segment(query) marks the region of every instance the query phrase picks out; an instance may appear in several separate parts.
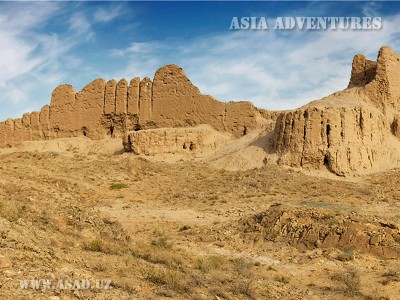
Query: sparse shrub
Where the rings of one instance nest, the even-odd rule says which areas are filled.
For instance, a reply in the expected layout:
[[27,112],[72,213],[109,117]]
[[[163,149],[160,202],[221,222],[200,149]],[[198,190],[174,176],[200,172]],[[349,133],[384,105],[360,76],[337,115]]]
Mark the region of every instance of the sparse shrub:
[[233,259],[232,261],[235,271],[239,274],[244,275],[249,273],[250,269],[254,264],[247,260],[241,257],[239,258]]
[[179,231],[185,231],[191,229],[191,227],[186,225],[185,225],[181,227],[180,226]]
[[155,264],[162,264],[166,266],[175,268],[176,269],[181,269],[184,264],[184,259],[181,255],[181,253],[172,249],[168,248],[159,248],[155,249],[154,247],[150,245],[141,244],[136,246],[136,248],[131,251],[132,256],[136,258],[142,259],[148,262]]
[[20,207],[16,206],[18,204],[13,204],[0,202],[0,217],[2,217],[9,221],[10,222],[14,222],[18,220],[19,218],[23,217],[23,213],[25,209],[25,207],[24,206]]
[[349,252],[346,251],[342,252],[342,253],[338,255],[337,259],[341,261],[350,261],[355,259],[354,253],[353,252]]
[[97,238],[95,239],[94,239],[88,243],[87,242],[84,246],[84,249],[88,251],[101,252],[104,250],[104,243],[101,239]]
[[176,270],[166,269],[160,269],[162,270],[157,270],[150,272],[146,277],[148,281],[156,285],[160,285],[164,286],[169,289],[181,294],[188,294],[190,290],[188,283],[184,279],[183,274]]
[[400,220],[400,214],[396,214],[398,215],[394,215],[392,218],[394,221],[399,222]]
[[242,281],[235,282],[234,286],[233,287],[232,292],[237,295],[242,295],[246,296],[250,298],[254,298],[253,281],[251,278],[250,280]]
[[386,285],[390,283],[391,282],[399,282],[400,280],[399,272],[396,270],[392,269],[382,275],[386,279],[382,281],[382,285]]
[[173,197],[173,198],[178,199],[184,198],[183,197],[184,195],[182,193],[178,192],[174,194]]
[[267,269],[267,271],[276,271],[276,269],[271,266],[268,266]]
[[343,289],[343,293],[348,296],[356,296],[360,294],[360,277],[357,271],[353,269],[348,269],[345,273],[339,274],[334,275],[331,279],[344,283],[345,287]]
[[131,279],[123,277],[117,277],[117,278],[113,280],[112,285],[115,287],[120,288],[126,291],[131,294],[135,294],[137,293],[135,281],[134,283]]
[[398,278],[399,274],[399,272],[397,270],[391,269],[389,271],[383,274],[383,276],[393,278]]
[[173,297],[173,293],[170,291],[165,289],[161,289],[157,291],[156,290],[156,295],[162,297],[172,298]]
[[123,189],[128,187],[128,185],[124,183],[112,183],[110,186],[110,190],[118,190]]
[[216,287],[209,289],[209,293],[212,295],[215,295],[216,297],[220,297],[215,299],[229,299],[229,296],[221,289]]
[[207,273],[213,270],[219,269],[227,262],[220,256],[209,256],[209,257],[198,259],[196,263],[196,268],[203,272],[203,273]]
[[108,225],[112,225],[113,224],[117,222],[113,221],[107,217],[104,217],[103,219],[103,223]]
[[104,262],[100,262],[96,263],[95,265],[93,265],[92,269],[97,272],[103,272],[107,270],[107,267]]
[[171,249],[172,247],[172,243],[168,241],[168,237],[163,234],[156,238],[151,240],[151,245],[157,247],[168,249]]
[[283,283],[284,284],[288,284],[290,282],[290,278],[285,276],[276,276],[274,279],[279,282]]
[[269,299],[273,299],[272,294],[271,296],[271,291],[268,289],[264,290],[261,294],[262,298],[263,297],[262,299],[267,299],[265,300]]
[[213,195],[208,196],[208,199],[212,201],[218,200],[219,199],[219,195],[215,194],[211,194]]

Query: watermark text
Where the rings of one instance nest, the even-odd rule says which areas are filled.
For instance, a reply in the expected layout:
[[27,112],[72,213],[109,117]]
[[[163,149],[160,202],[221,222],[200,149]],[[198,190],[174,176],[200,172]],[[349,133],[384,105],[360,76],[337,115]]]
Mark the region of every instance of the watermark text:
[[296,29],[301,30],[378,30],[382,28],[382,17],[278,17],[271,22],[267,17],[233,17],[231,21],[230,28],[232,30],[269,30],[270,28],[276,30],[292,30]]
[[74,280],[72,279],[62,279],[58,280],[44,279],[24,279],[20,281],[20,288],[26,290],[90,290],[105,290],[112,289],[112,283],[111,279],[95,279],[97,280],[79,279]]

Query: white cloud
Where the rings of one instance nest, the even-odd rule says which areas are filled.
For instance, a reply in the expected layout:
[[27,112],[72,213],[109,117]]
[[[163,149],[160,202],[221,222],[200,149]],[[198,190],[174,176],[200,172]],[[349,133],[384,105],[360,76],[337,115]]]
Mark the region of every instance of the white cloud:
[[82,14],[74,15],[70,23],[72,32],[67,31],[61,36],[55,33],[48,33],[43,29],[51,20],[64,12],[64,4],[50,2],[27,2],[25,3],[2,3],[0,13],[0,58],[0,106],[8,108],[0,111],[0,121],[9,117],[20,117],[20,113],[29,111],[33,108],[37,110],[42,106],[49,103],[51,92],[58,84],[68,81],[67,75],[70,69],[79,64],[79,60],[71,52],[72,48],[78,44],[86,41],[87,34],[81,35],[82,30],[90,32],[90,27]]
[[33,33],[32,30],[37,27],[42,26],[47,19],[58,14],[60,9],[60,5],[56,3],[29,3],[31,4],[15,6],[8,4],[4,4],[0,13],[0,45],[3,45],[0,49],[0,79],[0,87],[4,87],[7,81],[20,75],[30,71],[45,61],[44,57],[36,56],[32,56],[32,52],[36,50],[39,44],[41,44],[40,39],[45,37]]
[[91,30],[91,25],[83,12],[76,12],[71,16],[70,21],[70,29],[77,34],[81,34],[88,33],[89,31],[89,35],[90,35],[94,34],[90,32]]
[[163,48],[170,48],[166,45],[163,45],[157,42],[135,42],[130,44],[130,46],[124,49],[112,49],[110,50],[110,54],[114,56],[127,56],[129,57],[137,54],[142,56],[145,55],[153,54],[157,54],[157,51],[161,50]]
[[[400,16],[383,18],[383,28],[378,31],[329,31],[308,33],[303,31],[279,32],[272,29],[266,32],[254,31],[228,31],[217,34],[193,37],[189,40],[158,40],[142,42],[131,42],[136,36],[140,36],[139,29],[129,36],[130,44],[123,48],[110,50],[110,56],[91,61],[83,48],[73,52],[76,48],[94,37],[96,25],[105,26],[126,12],[121,5],[100,8],[92,12],[85,11],[78,5],[71,9],[66,4],[55,2],[28,2],[20,5],[13,3],[2,3],[0,13],[0,93],[0,105],[9,109],[0,111],[0,120],[6,117],[18,117],[21,112],[36,109],[49,102],[52,90],[59,84],[71,81],[77,85],[87,83],[99,75],[115,79],[151,76],[162,65],[174,63],[183,67],[188,76],[203,92],[224,101],[241,100],[251,100],[258,106],[270,109],[288,109],[297,107],[346,87],[349,79],[352,56],[357,53],[365,53],[369,59],[375,59],[380,45],[390,45],[399,53],[400,41]],[[58,16],[54,26],[64,26],[67,30],[50,32],[43,27]],[[374,13],[379,7],[368,2],[363,9],[364,14]],[[312,8],[319,12],[321,4],[313,4]]]
[[33,2],[27,3],[20,5],[10,2],[2,2],[1,5],[0,18],[0,22],[2,29],[13,30],[23,33],[24,30],[31,30],[37,27],[42,26],[44,21],[61,13],[61,10],[63,6],[61,3],[53,2]]
[[114,55],[118,54],[128,61],[126,69],[115,71],[115,77],[152,76],[157,68],[165,64],[174,63],[180,65],[194,84],[198,86],[203,93],[209,94],[223,101],[241,100],[243,99],[252,101],[258,106],[270,109],[292,109],[347,87],[349,79],[353,54],[363,53],[370,59],[376,59],[379,48],[384,45],[391,45],[397,52],[400,45],[400,15],[383,19],[383,29],[376,31],[330,31],[308,32],[298,30],[284,33],[272,30],[266,31],[242,31],[234,32],[228,31],[224,34],[198,37],[182,45],[179,41],[136,43],[125,49],[113,50]]
[[103,8],[99,8],[94,12],[93,17],[95,22],[103,23],[107,23],[115,19],[121,15],[123,13],[121,5],[116,7],[114,6],[107,9]]
[[371,1],[372,2],[368,2],[363,6],[362,11],[362,12],[364,16],[373,17],[380,16],[378,12],[378,10],[381,6],[380,3],[375,2]]
[[40,63],[40,59],[29,59],[30,53],[35,49],[34,45],[27,43],[19,39],[16,39],[12,33],[0,30],[0,45],[7,45],[7,47],[0,47],[0,57],[2,58],[0,61],[0,87],[4,86],[7,80],[29,71],[34,67]]

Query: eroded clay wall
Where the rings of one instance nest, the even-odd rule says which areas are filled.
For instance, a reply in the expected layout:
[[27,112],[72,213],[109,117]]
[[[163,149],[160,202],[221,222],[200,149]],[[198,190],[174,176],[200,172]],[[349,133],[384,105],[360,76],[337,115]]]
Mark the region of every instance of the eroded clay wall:
[[377,63],[378,62],[367,60],[365,56],[361,54],[358,54],[354,57],[352,65],[351,78],[348,86],[349,88],[356,87],[363,87],[374,79],[376,75]]
[[400,143],[399,136],[398,113],[400,100],[400,57],[388,47],[382,47],[379,52],[377,63],[369,61],[362,55],[355,55],[349,89],[334,94],[324,99],[316,101],[304,107],[294,111],[284,112],[278,117],[274,131],[272,145],[279,157],[278,161],[280,164],[316,170],[327,169],[336,174],[343,175],[380,167],[384,165],[398,164],[400,157],[399,149]]
[[257,118],[259,114],[250,102],[236,102],[226,103],[220,102],[210,96],[201,94],[197,87],[192,84],[181,68],[175,65],[168,65],[158,70],[155,75],[153,86],[153,120],[160,127],[179,127],[192,126],[200,124],[209,124],[219,131],[227,131],[237,136],[242,136],[247,130],[251,130],[258,125]]
[[102,79],[97,79],[86,86],[79,92],[75,96],[76,114],[73,128],[77,129],[76,135],[78,136],[83,135],[95,139],[100,139],[106,135],[106,130],[101,126],[100,118],[103,114],[104,106],[105,81]]
[[78,134],[78,128],[76,123],[77,117],[77,110],[75,100],[76,90],[70,85],[61,85],[54,90],[52,94],[49,115],[50,130],[55,138],[61,138],[77,136]]
[[382,159],[390,157],[392,149],[386,143],[388,136],[385,123],[381,113],[363,108],[328,108],[324,109],[314,108],[300,109],[293,112],[283,114],[278,118],[274,138],[274,145],[277,152],[280,156],[279,163],[285,165],[310,169],[320,170],[325,168],[339,175],[345,175],[358,170],[371,168]]
[[128,94],[127,99],[128,103],[127,106],[128,114],[131,115],[138,115],[139,113],[139,92],[140,78],[138,77],[134,77],[130,82],[130,84],[128,90]]
[[125,79],[121,79],[118,83],[116,87],[115,102],[115,113],[118,114],[126,114],[127,112],[127,105],[128,87],[128,83]]
[[231,135],[224,133],[220,133],[207,124],[194,127],[178,128],[161,128],[138,131],[134,131],[124,136],[124,142],[123,142],[125,151],[137,154],[151,155],[162,154],[178,154],[193,155],[195,156],[214,151],[230,143],[231,141]]
[[374,105],[383,109],[394,109],[398,111],[400,108],[400,56],[394,52],[390,47],[382,47],[379,52],[377,62],[376,75],[373,81],[366,85],[364,89],[371,101]]
[[122,137],[125,132],[144,129],[166,127],[184,127],[202,124],[208,124],[220,131],[227,131],[239,137],[255,127],[260,117],[259,113],[250,102],[228,103],[222,103],[207,95],[202,95],[186,76],[180,66],[170,65],[159,69],[156,73],[153,81],[147,77],[141,80],[137,76],[128,83],[124,78],[118,82],[111,80],[106,83],[103,79],[97,79],[90,83],[77,93],[71,85],[61,85],[53,91],[50,104],[43,107],[40,112],[27,113],[21,119],[9,120],[0,123],[0,147],[9,147],[18,145],[24,141],[85,136],[94,139],[100,139],[108,136],[115,137]]

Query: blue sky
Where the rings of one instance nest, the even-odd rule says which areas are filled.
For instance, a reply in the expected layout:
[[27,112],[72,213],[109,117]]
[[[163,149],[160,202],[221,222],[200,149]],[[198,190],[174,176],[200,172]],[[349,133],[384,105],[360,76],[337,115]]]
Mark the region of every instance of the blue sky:
[[[0,120],[19,117],[25,112],[36,111],[50,102],[51,92],[57,86],[64,83],[71,83],[77,91],[96,78],[113,79],[153,76],[155,71],[163,65],[172,63],[180,65],[192,81],[202,92],[224,101],[249,100],[266,109],[288,109],[297,107],[346,87],[349,79],[353,54],[362,53],[374,60],[381,45],[388,45],[400,53],[400,2],[181,2],[114,2],[0,2]],[[295,30],[280,32],[271,28],[267,31],[233,31],[229,28],[233,16],[241,17],[246,16],[267,17],[270,27],[274,19],[281,16],[359,16],[381,16],[383,25],[381,30],[375,31],[309,31]]]

